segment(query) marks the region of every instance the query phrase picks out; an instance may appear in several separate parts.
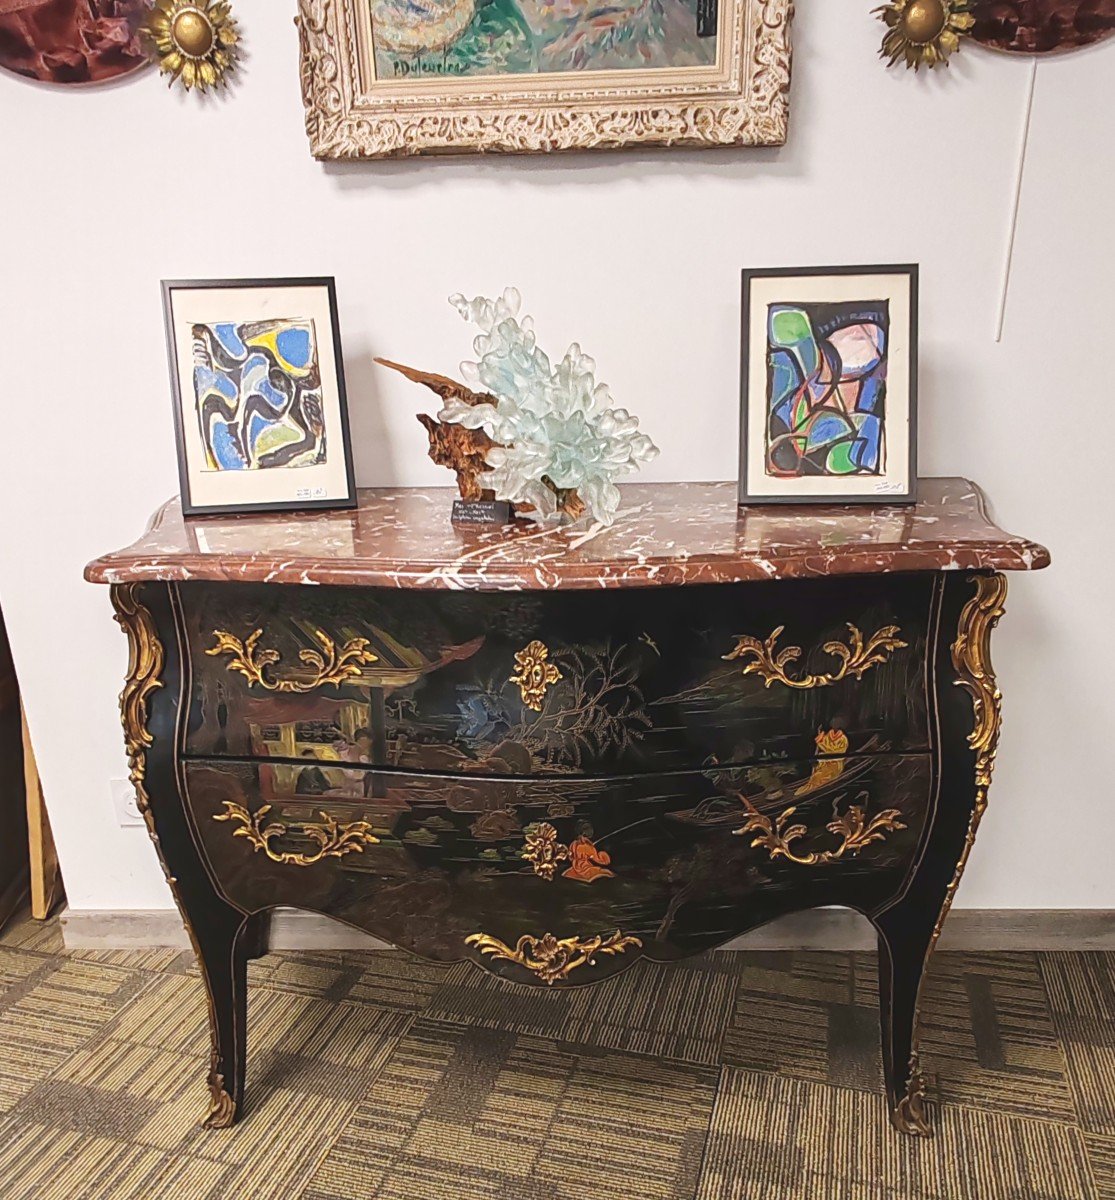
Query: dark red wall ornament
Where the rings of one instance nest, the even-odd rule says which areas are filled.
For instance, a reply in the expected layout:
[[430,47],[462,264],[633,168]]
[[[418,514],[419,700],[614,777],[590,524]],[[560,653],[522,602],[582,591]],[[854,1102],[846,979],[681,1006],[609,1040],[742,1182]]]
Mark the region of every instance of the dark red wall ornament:
[[880,53],[891,67],[903,61],[908,68],[947,66],[949,59],[969,38],[990,49],[1033,56],[1072,51],[1099,41],[1115,32],[1115,0],[889,0],[873,11],[887,27]]
[[149,64],[136,32],[148,8],[144,0],[0,0],[0,67],[38,82],[67,85],[100,83],[129,74]]
[[1099,41],[1115,32],[1115,0],[974,0],[970,11],[976,20],[968,36],[992,49],[1025,54],[1042,54],[1072,50]]

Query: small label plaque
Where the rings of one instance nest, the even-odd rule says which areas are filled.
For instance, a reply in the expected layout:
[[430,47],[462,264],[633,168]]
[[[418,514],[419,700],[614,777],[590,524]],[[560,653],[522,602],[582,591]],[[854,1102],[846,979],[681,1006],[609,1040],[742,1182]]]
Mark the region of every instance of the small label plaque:
[[458,499],[454,501],[451,520],[453,524],[470,525],[501,525],[510,524],[512,519],[510,502],[504,501],[466,501]]

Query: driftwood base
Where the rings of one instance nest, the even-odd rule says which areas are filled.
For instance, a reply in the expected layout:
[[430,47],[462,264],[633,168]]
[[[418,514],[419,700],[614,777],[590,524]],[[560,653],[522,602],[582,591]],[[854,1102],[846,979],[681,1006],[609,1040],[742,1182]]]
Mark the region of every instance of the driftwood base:
[[[509,504],[514,516],[527,515],[535,509],[532,504],[497,501],[494,492],[482,485],[482,476],[488,471],[487,454],[490,449],[499,446],[483,429],[469,429],[459,424],[443,422],[421,412],[416,417],[426,430],[429,438],[429,453],[433,462],[454,471],[461,500],[469,504],[490,503]],[[443,399],[458,399],[470,405],[497,404],[497,397],[487,393],[477,393],[449,377],[420,370],[382,358],[375,358],[376,362],[400,373],[407,378],[428,388]],[[559,489],[544,477],[543,481],[555,492],[558,512],[574,520],[584,514],[586,507],[576,489]],[[477,521],[467,517],[458,517],[455,505],[453,521],[457,523],[505,524],[514,517]]]

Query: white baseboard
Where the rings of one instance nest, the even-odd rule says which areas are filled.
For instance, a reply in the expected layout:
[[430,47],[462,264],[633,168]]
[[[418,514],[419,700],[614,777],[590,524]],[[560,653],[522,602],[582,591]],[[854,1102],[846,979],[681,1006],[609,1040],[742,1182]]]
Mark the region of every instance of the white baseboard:
[[[1115,950],[1115,912],[1108,910],[1016,910],[956,909],[950,915],[941,936],[940,949],[970,951]],[[67,949],[132,949],[162,946],[189,948],[189,941],[176,910],[104,911],[67,909],[60,917]],[[875,949],[875,935],[865,919],[848,909],[823,909],[786,916],[729,943],[725,950],[770,951],[827,949],[847,951]],[[277,951],[360,949],[391,949],[386,943],[326,917],[304,911],[281,909],[273,917],[270,947]]]

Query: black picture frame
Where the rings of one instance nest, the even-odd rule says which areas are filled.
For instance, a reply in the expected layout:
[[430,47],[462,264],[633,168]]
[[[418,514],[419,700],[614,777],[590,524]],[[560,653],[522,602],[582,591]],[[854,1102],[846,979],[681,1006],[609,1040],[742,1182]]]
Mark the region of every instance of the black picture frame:
[[[915,503],[917,498],[917,420],[918,382],[919,264],[902,264],[832,265],[828,266],[747,268],[742,269],[740,404],[740,444],[738,505],[742,506],[776,504],[788,505],[847,504],[895,505]],[[752,357],[749,336],[753,280],[762,278],[841,277],[859,275],[890,275],[907,278],[909,286],[909,393],[908,399],[909,477],[908,487],[901,492],[849,494],[781,495],[759,494],[750,491],[748,478],[749,436],[748,410]],[[765,344],[763,354],[765,371]]]
[[[189,517],[268,512],[355,509],[357,501],[335,281],[333,276],[232,279],[165,279],[160,281],[170,377],[182,512]],[[179,290],[253,289],[274,290],[293,287],[323,289],[327,296],[334,356],[345,481],[345,497],[224,504],[198,504],[193,501],[185,441],[184,406],[180,383],[181,373],[174,324],[174,295]]]

